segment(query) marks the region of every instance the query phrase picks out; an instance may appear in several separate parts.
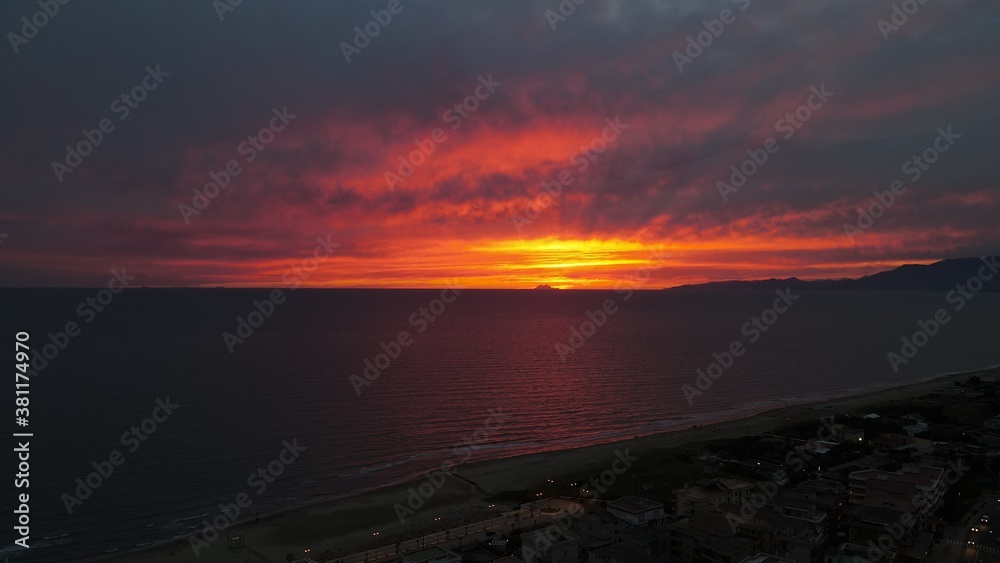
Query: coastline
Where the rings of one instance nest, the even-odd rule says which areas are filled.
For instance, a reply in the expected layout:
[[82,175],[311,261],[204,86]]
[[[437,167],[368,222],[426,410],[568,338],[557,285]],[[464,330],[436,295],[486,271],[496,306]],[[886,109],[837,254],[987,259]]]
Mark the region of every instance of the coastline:
[[419,530],[434,528],[438,516],[449,525],[457,525],[462,519],[485,518],[499,513],[502,507],[490,508],[481,498],[505,492],[522,491],[543,486],[546,480],[582,473],[595,474],[608,467],[624,451],[641,458],[644,452],[682,447],[707,441],[737,438],[774,431],[781,427],[816,420],[829,414],[857,412],[894,401],[913,399],[964,381],[975,375],[992,379],[1000,378],[1000,369],[996,366],[982,370],[929,377],[917,382],[844,397],[785,405],[726,421],[675,429],[606,443],[468,463],[453,470],[460,479],[449,479],[402,526],[397,519],[393,505],[406,503],[410,488],[422,482],[423,478],[338,499],[324,501],[261,518],[260,522],[244,522],[223,530],[220,537],[196,557],[184,538],[141,550],[107,555],[98,560],[128,562],[134,561],[173,562],[208,560],[224,562],[246,561],[246,551],[228,549],[225,537],[243,535],[248,545],[275,560],[283,560],[288,552],[300,557],[322,553],[328,550],[340,556],[356,553],[370,546],[375,530],[382,537],[391,537],[400,533],[419,534]]

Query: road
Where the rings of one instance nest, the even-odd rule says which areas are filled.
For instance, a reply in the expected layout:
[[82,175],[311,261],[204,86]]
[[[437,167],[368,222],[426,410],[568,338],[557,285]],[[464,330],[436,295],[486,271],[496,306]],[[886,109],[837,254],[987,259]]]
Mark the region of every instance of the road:
[[[1000,563],[1000,544],[995,543],[1000,536],[1000,492],[991,491],[983,494],[973,510],[965,516],[961,525],[948,528],[942,541],[932,549],[930,560],[946,563]],[[982,523],[981,518],[985,514],[989,519],[989,523]],[[970,540],[975,545],[970,545]]]
[[[965,537],[957,542],[949,540],[960,545],[953,546],[959,550],[959,563],[1000,563],[1000,544],[996,543],[1000,535],[996,532],[1000,524],[1000,492],[991,491],[983,494],[976,506],[965,518],[962,522],[965,526]],[[989,516],[989,523],[981,522],[983,515]]]

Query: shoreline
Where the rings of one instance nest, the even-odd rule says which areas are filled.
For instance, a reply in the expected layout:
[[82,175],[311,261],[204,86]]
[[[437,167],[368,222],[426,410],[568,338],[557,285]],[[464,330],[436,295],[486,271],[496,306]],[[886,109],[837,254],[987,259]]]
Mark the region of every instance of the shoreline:
[[[592,468],[607,469],[623,449],[639,456],[645,451],[682,447],[712,440],[729,439],[772,432],[781,427],[818,419],[833,412],[853,412],[899,400],[913,399],[964,381],[973,376],[1000,378],[1000,365],[979,370],[933,376],[912,383],[835,398],[777,406],[728,420],[684,427],[603,443],[472,462],[459,466],[452,470],[456,478],[450,478],[401,526],[393,507],[398,503],[405,505],[411,488],[427,478],[421,477],[410,481],[313,503],[261,517],[259,522],[241,522],[222,531],[219,538],[200,553],[214,561],[245,561],[246,551],[228,549],[224,538],[239,534],[244,536],[248,545],[276,560],[282,560],[288,552],[300,557],[319,555],[328,549],[340,557],[364,551],[376,530],[383,538],[405,533],[420,535],[419,530],[437,526],[436,517],[451,526],[479,515],[485,518],[498,514],[504,507],[491,508],[480,499],[506,492],[524,491],[541,485],[548,479],[586,472]],[[95,557],[89,560],[122,562],[139,561],[167,562],[198,561],[185,537],[138,550]]]

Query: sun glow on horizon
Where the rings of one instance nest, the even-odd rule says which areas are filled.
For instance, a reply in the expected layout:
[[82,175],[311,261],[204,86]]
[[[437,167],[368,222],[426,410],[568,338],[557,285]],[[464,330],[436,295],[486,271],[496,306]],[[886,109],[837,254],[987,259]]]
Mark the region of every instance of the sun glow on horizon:
[[303,288],[344,288],[427,289],[454,286],[473,289],[531,289],[544,284],[563,289],[612,289],[627,281],[642,277],[641,289],[659,289],[681,285],[736,279],[758,279],[796,277],[804,279],[824,279],[858,276],[899,266],[892,262],[816,262],[804,273],[796,262],[768,255],[775,249],[761,246],[747,257],[747,248],[728,246],[719,240],[685,242],[669,241],[646,242],[616,238],[569,238],[551,236],[534,239],[522,239],[466,241],[399,242],[374,269],[370,257],[362,253],[337,255],[319,264],[314,271],[302,277],[303,257],[230,265],[233,270],[224,278],[212,283],[194,284],[205,287],[289,287],[288,278],[299,279]]

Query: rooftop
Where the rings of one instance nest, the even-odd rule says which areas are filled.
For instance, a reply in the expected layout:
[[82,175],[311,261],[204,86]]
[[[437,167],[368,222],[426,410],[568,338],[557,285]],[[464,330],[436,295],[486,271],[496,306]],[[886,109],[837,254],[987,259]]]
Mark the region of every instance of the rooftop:
[[662,560],[634,548],[621,544],[615,544],[600,548],[594,551],[599,555],[614,555],[613,559],[617,561],[624,561],[630,563],[661,563]]
[[917,467],[906,465],[900,471],[894,472],[873,469],[852,472],[849,477],[851,481],[860,480],[869,481],[873,479],[910,483],[916,486],[930,487],[939,482],[944,472],[942,468],[923,466]]
[[444,557],[459,557],[458,555],[450,551],[435,547],[432,547],[404,554],[404,558],[415,563],[421,563]]
[[767,554],[759,553],[742,560],[741,563],[795,563],[794,560]]
[[695,538],[701,542],[701,548],[710,549],[716,553],[733,553],[738,551],[753,542],[750,538],[734,535],[724,515],[720,512],[698,514],[666,524],[668,528]]
[[663,509],[662,503],[639,497],[633,496],[626,496],[614,501],[609,502],[606,506],[610,509],[614,509],[633,514],[642,514],[652,510]]
[[579,539],[578,537],[556,526],[548,527],[527,532],[521,535],[522,542],[529,542],[537,544],[540,537],[547,544]]
[[881,525],[886,525],[899,524],[905,520],[907,513],[902,511],[886,508],[867,506],[859,509],[850,521],[855,522],[861,521]]

